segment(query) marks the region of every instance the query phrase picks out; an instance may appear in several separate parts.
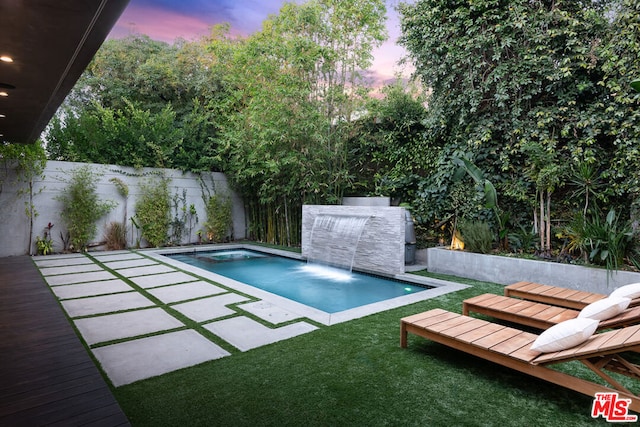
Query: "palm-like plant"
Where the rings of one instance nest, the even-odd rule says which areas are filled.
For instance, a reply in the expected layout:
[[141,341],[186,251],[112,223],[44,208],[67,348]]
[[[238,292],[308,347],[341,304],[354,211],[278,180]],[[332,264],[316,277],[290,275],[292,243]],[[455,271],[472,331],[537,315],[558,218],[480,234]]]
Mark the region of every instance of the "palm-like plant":
[[582,162],[578,166],[573,172],[570,178],[571,184],[575,189],[573,192],[573,196],[578,197],[584,197],[583,217],[586,218],[590,203],[603,196],[600,191],[604,186],[597,169],[593,164]]

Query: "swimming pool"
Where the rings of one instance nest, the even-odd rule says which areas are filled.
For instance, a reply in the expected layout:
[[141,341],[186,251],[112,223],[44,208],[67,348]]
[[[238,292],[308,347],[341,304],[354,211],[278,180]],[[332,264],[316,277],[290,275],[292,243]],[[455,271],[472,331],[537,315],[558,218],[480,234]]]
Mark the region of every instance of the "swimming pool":
[[215,273],[328,313],[335,313],[429,290],[430,286],[413,284],[395,280],[313,264],[302,261],[245,249],[203,251],[164,255],[177,261]]

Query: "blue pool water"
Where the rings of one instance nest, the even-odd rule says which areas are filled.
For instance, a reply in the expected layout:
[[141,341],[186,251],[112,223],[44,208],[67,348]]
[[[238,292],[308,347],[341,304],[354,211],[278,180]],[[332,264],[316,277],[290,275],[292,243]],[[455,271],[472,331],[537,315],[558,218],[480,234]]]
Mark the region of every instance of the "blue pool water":
[[246,250],[223,251],[195,252],[183,254],[169,254],[171,258],[238,281],[301,303],[329,313],[335,313],[368,304],[427,290],[429,288],[354,272],[316,265],[292,259]]

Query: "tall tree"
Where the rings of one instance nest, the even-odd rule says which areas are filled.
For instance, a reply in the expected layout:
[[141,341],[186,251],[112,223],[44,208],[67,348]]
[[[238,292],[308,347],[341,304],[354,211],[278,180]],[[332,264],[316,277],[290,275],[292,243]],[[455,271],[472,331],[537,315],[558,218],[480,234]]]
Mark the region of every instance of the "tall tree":
[[208,47],[216,58],[226,58],[233,72],[226,73],[225,86],[234,90],[226,105],[227,119],[223,125],[221,158],[225,159],[225,170],[243,193],[252,210],[257,238],[285,243],[298,243],[300,206],[303,202],[334,203],[339,201],[349,178],[346,166],[346,136],[344,132],[357,98],[361,68],[370,65],[372,48],[383,38],[384,4],[378,0],[347,2],[316,0],[299,5],[287,2],[278,14],[265,21],[261,30],[241,43],[216,30]]

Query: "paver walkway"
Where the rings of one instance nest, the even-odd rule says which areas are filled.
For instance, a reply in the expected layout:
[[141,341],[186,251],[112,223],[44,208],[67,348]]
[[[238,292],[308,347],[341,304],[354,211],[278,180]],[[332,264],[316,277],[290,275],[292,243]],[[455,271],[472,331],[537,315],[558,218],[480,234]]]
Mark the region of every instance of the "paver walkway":
[[57,255],[34,258],[36,265],[113,384],[118,386],[230,355],[237,351],[244,351],[313,331],[316,327],[284,309],[214,284],[194,274],[181,271],[135,252],[121,251],[104,253]]

